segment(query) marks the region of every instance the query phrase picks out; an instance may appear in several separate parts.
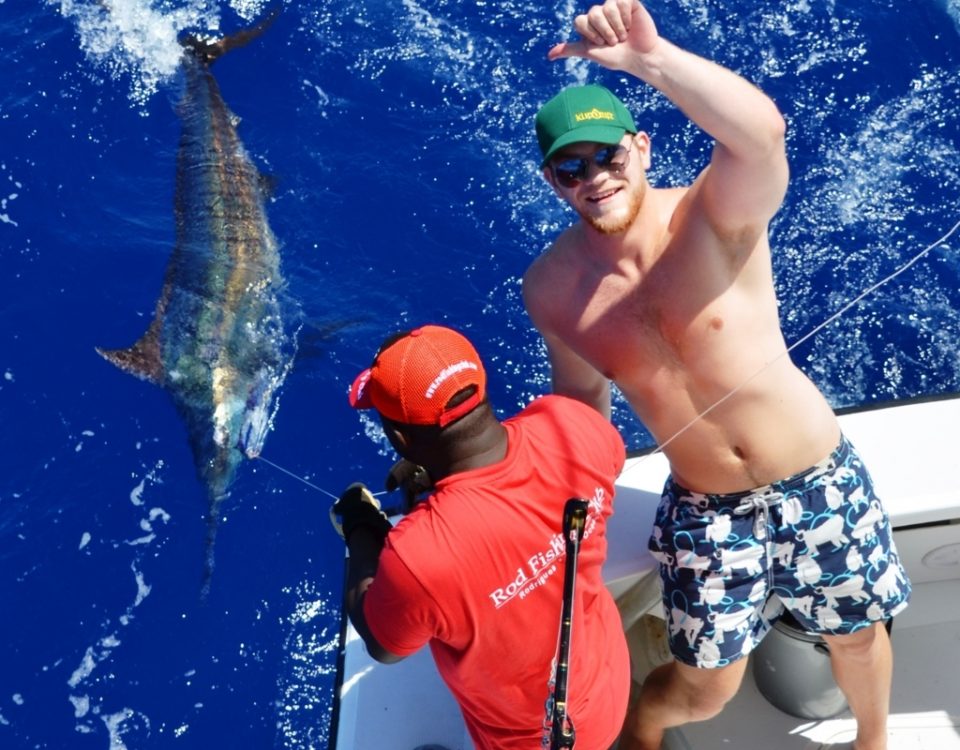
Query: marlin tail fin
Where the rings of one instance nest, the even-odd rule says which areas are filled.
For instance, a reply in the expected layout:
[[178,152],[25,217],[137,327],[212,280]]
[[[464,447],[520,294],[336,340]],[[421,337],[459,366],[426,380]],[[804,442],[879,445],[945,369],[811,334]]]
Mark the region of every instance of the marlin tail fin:
[[278,4],[257,24],[218,39],[205,39],[192,34],[184,35],[180,40],[180,44],[189,50],[207,65],[211,64],[221,56],[233,49],[244,46],[262,34],[277,18],[282,7]]

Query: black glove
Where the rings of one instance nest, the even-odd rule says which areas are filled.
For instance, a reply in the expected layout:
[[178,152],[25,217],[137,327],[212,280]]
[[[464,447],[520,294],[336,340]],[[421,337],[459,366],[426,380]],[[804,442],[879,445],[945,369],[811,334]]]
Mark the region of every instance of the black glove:
[[387,491],[393,491],[397,489],[402,489],[404,494],[401,506],[402,513],[409,513],[417,502],[419,495],[432,489],[433,482],[425,468],[406,459],[400,459],[391,467],[386,478],[385,486]]
[[354,483],[347,488],[330,510],[331,521],[335,529],[344,539],[348,544],[353,531],[362,526],[368,527],[375,533],[381,544],[392,527],[386,515],[381,511],[379,503],[363,483]]

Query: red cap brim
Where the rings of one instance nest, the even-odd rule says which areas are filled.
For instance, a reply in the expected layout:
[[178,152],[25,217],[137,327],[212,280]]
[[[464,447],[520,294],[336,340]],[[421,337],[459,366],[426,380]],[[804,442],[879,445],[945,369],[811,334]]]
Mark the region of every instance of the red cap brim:
[[372,373],[372,369],[368,368],[356,377],[351,387],[349,397],[349,402],[352,407],[356,409],[369,409],[373,407],[368,386]]

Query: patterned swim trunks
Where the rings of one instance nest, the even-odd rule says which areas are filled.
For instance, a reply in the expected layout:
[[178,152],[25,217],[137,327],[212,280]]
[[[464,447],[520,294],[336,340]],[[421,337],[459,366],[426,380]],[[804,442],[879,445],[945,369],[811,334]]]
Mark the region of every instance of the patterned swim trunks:
[[790,478],[754,490],[726,495],[708,495],[690,492],[668,478],[658,510],[648,548],[659,563],[671,651],[681,662],[698,667],[722,667],[748,654],[760,641],[786,607],[805,630],[823,634],[847,634],[899,613],[906,605],[912,588],[897,554],[887,514],[875,494],[871,479],[858,454],[844,436],[836,450],[820,463]]

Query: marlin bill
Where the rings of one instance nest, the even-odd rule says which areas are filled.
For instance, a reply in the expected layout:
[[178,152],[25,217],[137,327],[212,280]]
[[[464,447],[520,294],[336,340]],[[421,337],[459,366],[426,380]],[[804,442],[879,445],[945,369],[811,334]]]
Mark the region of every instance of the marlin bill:
[[207,487],[208,503],[203,595],[207,594],[214,565],[213,547],[221,508],[244,458],[259,455],[277,409],[277,393],[293,362],[294,339],[286,331],[282,312],[284,288],[277,241],[267,221],[263,181],[235,131],[236,118],[225,103],[209,67],[222,54],[255,38],[273,20],[272,16],[258,26],[212,42],[188,36],[181,40],[185,90],[177,109],[183,125],[178,151],[175,198],[176,244],[168,265],[152,323],[142,338],[126,349],[96,351],[123,370],[167,389],[187,427],[198,475]]

